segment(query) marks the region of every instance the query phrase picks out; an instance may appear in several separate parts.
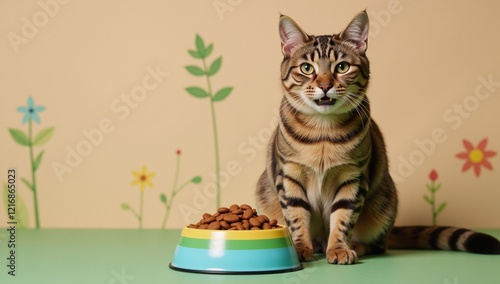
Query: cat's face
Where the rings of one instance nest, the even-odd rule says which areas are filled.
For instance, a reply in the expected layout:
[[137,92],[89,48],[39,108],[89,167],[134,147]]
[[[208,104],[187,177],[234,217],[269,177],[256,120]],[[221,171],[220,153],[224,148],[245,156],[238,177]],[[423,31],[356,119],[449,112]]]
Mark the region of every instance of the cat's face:
[[368,16],[364,11],[357,15],[343,32],[337,35],[325,36],[312,36],[307,34],[290,18],[286,16],[280,16],[280,33],[284,58],[281,69],[282,80],[286,97],[293,106],[300,111],[311,114],[317,113],[326,114],[343,114],[354,110],[366,98],[365,94],[369,76],[369,63],[365,53],[367,45],[368,29]]

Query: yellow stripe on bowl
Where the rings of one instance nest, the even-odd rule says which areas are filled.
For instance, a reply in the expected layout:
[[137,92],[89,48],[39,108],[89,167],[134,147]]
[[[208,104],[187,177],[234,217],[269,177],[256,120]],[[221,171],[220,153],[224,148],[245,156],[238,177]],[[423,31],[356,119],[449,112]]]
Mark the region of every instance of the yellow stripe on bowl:
[[284,226],[280,226],[282,227],[277,229],[259,230],[214,230],[196,229],[184,227],[182,231],[181,236],[185,237],[203,239],[220,239],[233,240],[266,239],[270,239],[288,237],[289,235],[288,229]]

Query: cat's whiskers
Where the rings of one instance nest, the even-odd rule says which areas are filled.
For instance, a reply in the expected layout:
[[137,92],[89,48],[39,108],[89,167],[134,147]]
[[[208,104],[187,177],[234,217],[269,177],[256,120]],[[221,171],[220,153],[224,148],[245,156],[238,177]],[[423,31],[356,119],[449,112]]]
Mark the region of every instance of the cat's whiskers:
[[366,105],[365,105],[362,103],[367,101],[367,97],[365,95],[362,100],[358,102],[356,101],[359,94],[349,93],[347,93],[346,97],[353,107],[359,114],[359,110],[361,110],[366,117],[368,117],[370,116],[370,112]]
[[366,104],[368,99],[365,95],[359,104],[359,108],[356,108],[359,114],[359,111],[363,112],[363,113],[368,119],[368,126],[372,125],[371,124],[371,120],[370,117],[371,117],[369,108],[364,104],[366,101]]
[[353,107],[350,109],[350,113],[353,113],[353,110],[355,110],[360,118],[361,120],[362,126],[364,129],[365,125],[364,127],[363,117],[359,110],[356,107],[353,101],[352,101],[353,99],[349,96],[345,96],[346,100],[346,102],[350,104]]
[[[353,108],[350,110],[351,114],[353,110],[357,110],[356,111],[359,116],[361,120],[362,125],[363,129],[365,127],[363,117],[364,116],[369,118],[370,117],[370,113],[366,106],[362,103],[367,100],[367,96],[363,96],[363,98],[359,103],[356,101],[359,94],[352,93],[350,92],[346,92],[345,99],[346,97],[346,102],[348,102]],[[370,126],[371,122],[371,118],[368,121],[368,126]]]

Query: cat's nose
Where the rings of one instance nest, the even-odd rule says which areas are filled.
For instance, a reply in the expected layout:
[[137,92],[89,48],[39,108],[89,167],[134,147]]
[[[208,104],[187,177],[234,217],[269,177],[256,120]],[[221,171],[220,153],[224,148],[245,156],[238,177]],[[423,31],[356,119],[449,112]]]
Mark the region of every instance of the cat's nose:
[[318,87],[323,91],[325,95],[326,95],[326,94],[333,86],[330,84],[320,84]]

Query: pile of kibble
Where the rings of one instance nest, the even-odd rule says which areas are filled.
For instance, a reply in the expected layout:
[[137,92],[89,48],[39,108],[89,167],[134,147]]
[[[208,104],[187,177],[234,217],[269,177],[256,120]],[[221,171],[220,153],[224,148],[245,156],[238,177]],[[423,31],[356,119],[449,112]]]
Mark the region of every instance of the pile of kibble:
[[189,225],[188,228],[215,230],[256,230],[275,229],[280,227],[277,224],[277,220],[275,219],[270,220],[266,215],[258,215],[256,209],[254,209],[250,206],[246,204],[238,205],[234,204],[229,207],[220,207],[215,214],[211,214],[207,213],[203,214],[202,218],[198,223]]

